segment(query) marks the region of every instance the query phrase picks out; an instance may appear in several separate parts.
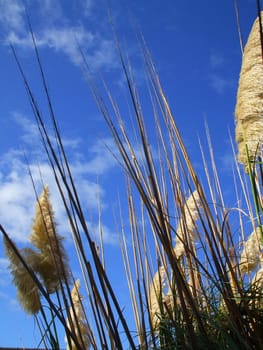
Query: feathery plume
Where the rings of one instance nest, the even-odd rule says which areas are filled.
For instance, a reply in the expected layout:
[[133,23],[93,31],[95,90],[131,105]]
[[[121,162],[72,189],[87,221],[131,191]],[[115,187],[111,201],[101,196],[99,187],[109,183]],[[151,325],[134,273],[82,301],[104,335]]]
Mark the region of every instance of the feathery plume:
[[253,304],[254,302],[254,306],[262,308],[263,304],[263,254],[261,254],[260,259],[261,265],[260,269],[256,272],[251,282],[252,292],[253,290],[252,297],[253,295],[252,302]]
[[40,274],[46,287],[48,292],[52,293],[59,289],[61,282],[65,280],[69,275],[69,268],[67,256],[62,244],[63,239],[57,232],[53,209],[49,197],[48,187],[45,186],[42,193],[39,198],[36,207],[36,211],[31,233],[30,240],[35,247],[40,251],[38,263],[34,267],[36,271]]
[[250,235],[247,240],[244,244],[244,248],[242,253],[240,257],[240,261],[239,265],[241,274],[242,273],[251,272],[255,270],[261,261],[262,249],[263,248],[261,238],[261,233],[260,228],[256,228]]
[[176,231],[176,235],[175,242],[176,244],[174,250],[178,259],[185,253],[185,245],[188,246],[187,242],[194,242],[195,238],[195,232],[196,226],[195,224],[199,217],[200,205],[201,201],[198,192],[195,190],[190,196],[187,200],[182,211],[182,215],[179,221]]
[[[30,274],[22,263],[21,261],[6,238],[4,238],[5,253],[10,262],[9,267],[13,276],[13,282],[17,289],[17,297],[19,302],[25,311],[29,314],[35,314],[39,311],[41,307],[40,296],[39,291],[35,283]],[[23,258],[28,265],[30,267],[34,266],[37,258],[36,252],[29,248],[23,248],[20,252]]]
[[[166,307],[172,310],[173,306],[173,297],[170,289],[167,282],[167,275],[163,266],[161,266],[155,274],[152,281],[149,291],[149,304],[150,316],[153,328],[154,330],[158,327],[160,320],[161,311],[165,313]],[[165,305],[162,311],[160,305]],[[169,290],[165,293],[165,289]]]
[[262,293],[263,291],[263,265],[255,274],[255,275],[252,280],[251,284],[254,288],[255,286],[257,290],[261,290]]
[[[263,135],[262,131],[263,127],[263,67],[261,45],[259,19],[258,17],[254,23],[244,50],[238,88],[236,108],[235,107],[236,130],[236,141],[238,145],[238,161],[244,165],[247,172],[248,167],[248,163],[246,147],[247,144],[249,155],[249,160],[253,160],[262,155],[262,149]],[[261,20],[263,17],[263,12],[261,12]]]
[[[87,321],[85,315],[82,302],[82,298],[79,293],[80,285],[80,280],[76,280],[73,287],[71,294],[72,306],[69,311],[70,314],[67,323],[68,328],[72,330],[72,333],[76,335],[76,337],[79,341],[79,342],[86,350],[90,348],[90,344],[89,337],[90,329]],[[72,340],[70,346],[67,341],[67,350],[76,350],[77,348]]]

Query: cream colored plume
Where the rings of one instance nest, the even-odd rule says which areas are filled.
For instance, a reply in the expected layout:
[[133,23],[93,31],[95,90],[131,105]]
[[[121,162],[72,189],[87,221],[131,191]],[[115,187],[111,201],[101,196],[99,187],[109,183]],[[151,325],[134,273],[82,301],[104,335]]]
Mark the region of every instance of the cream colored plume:
[[194,243],[195,239],[195,234],[196,222],[199,218],[200,206],[200,198],[198,192],[195,190],[187,200],[184,206],[180,220],[176,229],[176,235],[175,242],[176,244],[174,250],[178,259],[185,253],[185,245],[187,246],[189,242]]
[[67,256],[62,244],[63,239],[57,232],[53,209],[50,201],[48,187],[45,186],[41,195],[40,196],[36,205],[36,212],[32,227],[32,231],[30,236],[30,240],[35,247],[39,249],[39,260],[37,265],[35,266],[36,272],[38,272],[43,280],[48,292],[51,293],[59,289],[60,285],[69,275],[69,268]]
[[[35,314],[39,311],[41,307],[40,296],[38,288],[30,274],[23,264],[20,259],[17,255],[8,241],[4,238],[5,253],[10,262],[9,267],[13,276],[13,282],[17,289],[17,297],[19,302],[25,311],[29,314]],[[37,258],[36,254],[31,248],[25,248],[19,251],[21,255],[26,263],[30,268],[34,265]]]
[[252,281],[251,284],[255,289],[256,287],[256,290],[260,290],[262,294],[263,292],[263,265],[255,274],[255,276],[254,276]]
[[261,261],[262,249],[263,247],[261,239],[261,231],[258,227],[257,229],[253,231],[244,244],[244,247],[241,255],[239,265],[241,274],[242,273],[251,272],[255,270],[257,268]]
[[[68,327],[76,337],[80,345],[82,345],[84,350],[90,349],[90,342],[89,340],[90,328],[86,319],[85,314],[83,307],[81,294],[79,294],[80,284],[80,280],[76,280],[73,287],[71,294],[72,306],[69,311],[70,315],[67,321],[67,325]],[[77,348],[72,339],[69,344],[66,338],[67,344],[67,350],[76,350]]]
[[[235,109],[236,131],[236,141],[238,145],[238,161],[244,165],[247,172],[248,164],[246,149],[246,144],[249,152],[249,159],[253,160],[262,155],[263,131],[263,66],[260,35],[259,19],[257,18],[252,28],[246,45],[244,50],[238,88],[236,108]],[[261,15],[261,19],[263,17],[262,12]]]
[[254,306],[262,308],[263,306],[263,255],[262,253],[260,259],[261,265],[260,269],[256,272],[251,282],[252,295],[251,296],[251,301],[254,305]]
[[[149,307],[151,320],[153,329],[157,328],[160,322],[161,313],[166,313],[167,307],[172,313],[173,305],[173,297],[167,282],[167,275],[163,266],[161,266],[158,270],[154,276],[150,287],[149,294]],[[163,306],[163,310],[161,310],[161,305]],[[164,291],[167,289],[167,292]]]

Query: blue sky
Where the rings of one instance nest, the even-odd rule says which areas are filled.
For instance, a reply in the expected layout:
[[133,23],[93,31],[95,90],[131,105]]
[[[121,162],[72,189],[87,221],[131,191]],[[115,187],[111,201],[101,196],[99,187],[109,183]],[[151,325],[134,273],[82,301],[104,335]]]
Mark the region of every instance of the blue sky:
[[[229,131],[234,139],[234,109],[241,59],[241,55],[233,1],[153,0],[113,0],[109,2],[116,31],[123,48],[127,51],[133,67],[136,81],[141,92],[146,121],[151,124],[151,112],[147,111],[146,86],[138,47],[133,30],[133,23],[143,34],[158,70],[163,86],[179,127],[194,163],[201,168],[197,137],[204,138],[204,123],[206,119],[210,130],[217,162],[222,172],[222,177],[227,183],[230,172],[231,154]],[[124,112],[127,97],[108,19],[106,1],[100,0],[25,0],[44,67],[51,95],[66,149],[69,155],[75,179],[88,213],[87,220],[95,236],[98,232],[97,207],[99,197],[101,201],[104,238],[108,257],[114,256],[115,271],[112,275],[113,282],[120,283],[116,278],[116,268],[119,264],[119,251],[113,216],[118,209],[118,196],[122,193],[124,184],[122,172],[105,146],[114,147],[106,126],[96,107],[81,69],[81,58],[77,43],[81,46],[95,75],[103,77]],[[1,132],[0,155],[0,222],[20,246],[26,245],[34,212],[35,199],[23,154],[27,154],[36,185],[40,190],[39,169],[52,194],[52,200],[61,234],[69,237],[68,227],[48,164],[45,158],[23,84],[8,44],[12,41],[44,115],[47,110],[27,25],[22,0],[0,0],[0,128]],[[39,338],[38,331],[31,317],[24,314],[17,302],[1,243],[0,246],[0,299],[1,319],[0,346],[35,346]],[[256,0],[239,0],[241,30],[245,42],[256,15]],[[66,244],[69,253],[72,246],[68,237]],[[120,301],[125,304],[125,293]]]

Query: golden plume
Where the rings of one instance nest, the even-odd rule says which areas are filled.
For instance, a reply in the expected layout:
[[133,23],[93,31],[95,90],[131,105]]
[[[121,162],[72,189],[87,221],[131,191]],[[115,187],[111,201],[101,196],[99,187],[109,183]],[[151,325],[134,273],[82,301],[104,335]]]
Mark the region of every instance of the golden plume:
[[52,293],[60,288],[61,283],[67,279],[69,275],[69,268],[68,259],[62,243],[63,239],[57,232],[57,226],[55,222],[53,209],[50,201],[48,187],[45,186],[40,196],[36,205],[36,211],[31,233],[30,240],[35,247],[39,249],[39,258],[38,263],[34,267],[36,271],[40,274],[46,287],[48,292]]
[[183,208],[181,217],[176,229],[176,235],[175,242],[176,244],[174,250],[178,259],[184,254],[185,250],[185,246],[188,246],[188,243],[194,243],[195,237],[196,224],[195,224],[199,217],[200,207],[200,200],[198,192],[195,190],[190,196],[187,200]]
[[[39,311],[41,307],[40,296],[38,288],[35,283],[29,271],[26,269],[21,260],[17,255],[13,248],[7,240],[8,239],[4,238],[5,253],[10,262],[9,267],[13,276],[13,282],[17,289],[17,297],[19,302],[25,311],[29,314],[35,314]],[[37,257],[36,252],[29,248],[25,248],[19,251],[25,262],[30,268],[35,265],[38,258]]]
[[239,263],[240,271],[242,274],[247,272],[248,273],[253,271],[257,268],[261,261],[262,249],[261,232],[260,228],[258,228],[252,232],[244,244],[243,252],[242,252]]
[[154,276],[149,290],[149,307],[151,322],[154,329],[158,328],[162,314],[166,314],[168,309],[172,313],[173,307],[173,297],[169,286],[168,285],[168,280],[166,272],[164,267],[160,266]]
[[[89,335],[91,331],[88,322],[87,322],[82,302],[82,297],[79,293],[80,285],[80,280],[76,280],[73,287],[71,294],[72,304],[69,311],[69,316],[67,322],[68,327],[76,337],[79,342],[83,347],[84,349],[88,350],[90,347]],[[67,350],[76,350],[77,348],[73,341],[71,340],[69,345],[67,338]]]
[[[254,23],[244,50],[238,88],[236,108],[235,109],[236,131],[236,141],[238,145],[238,161],[244,165],[247,172],[248,168],[248,160],[255,160],[262,155],[263,131],[263,69],[262,54],[260,34],[259,18],[257,18]],[[246,147],[248,148],[248,158]],[[261,15],[261,19],[263,18],[262,11]]]

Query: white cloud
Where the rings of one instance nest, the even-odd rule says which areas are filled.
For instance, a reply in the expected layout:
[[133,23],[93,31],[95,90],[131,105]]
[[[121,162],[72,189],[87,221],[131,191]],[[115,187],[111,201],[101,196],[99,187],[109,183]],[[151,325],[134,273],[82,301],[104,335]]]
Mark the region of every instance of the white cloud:
[[[61,52],[68,56],[74,64],[79,64],[81,61],[81,57],[78,45],[81,47],[85,45],[90,46],[92,44],[94,37],[92,33],[87,31],[81,26],[77,27],[71,27],[49,28],[35,34],[36,43],[39,48],[48,48],[53,50],[57,52]],[[24,49],[33,48],[33,44],[31,36],[29,33],[23,33],[22,35],[14,31],[10,31],[6,39],[6,42],[23,48]]]
[[81,47],[85,46],[89,47],[93,44],[94,36],[91,32],[86,31],[82,26],[77,27],[72,27],[56,28],[46,29],[38,38],[37,42],[38,46],[47,47],[56,51],[57,52],[62,52],[68,56],[74,64],[79,64],[81,61],[81,57],[78,45]]
[[210,54],[209,59],[210,66],[212,69],[212,71],[209,77],[211,87],[219,94],[223,94],[227,89],[233,87],[233,83],[231,79],[227,79],[227,77],[224,73],[223,69],[225,65],[225,59],[222,54],[214,52]]
[[39,16],[43,22],[44,21],[47,24],[51,24],[60,19],[63,17],[63,11],[61,5],[61,1],[59,0],[27,0],[29,1],[31,6],[35,4],[35,11],[37,11]]
[[82,5],[84,10],[84,14],[85,16],[89,16],[91,15],[91,11],[94,3],[93,4],[93,0],[83,0],[82,3]]
[[0,258],[0,286],[4,286],[8,285],[8,284],[10,280],[10,274],[8,269],[9,263],[9,261],[5,258]]
[[214,53],[212,53],[209,58],[210,64],[213,69],[217,68],[223,65],[225,61],[224,57],[222,55]]
[[15,111],[16,112],[12,112],[12,118],[17,125],[21,128],[22,132],[22,136],[21,138],[23,142],[28,143],[30,144],[35,143],[39,140],[39,131],[37,125],[33,122],[31,121],[22,114]]
[[[80,48],[84,51],[88,63],[92,69],[99,70],[103,68],[107,70],[117,67],[115,53],[114,45],[112,41],[101,37],[97,34],[94,34],[90,31],[88,31],[81,25],[77,27],[56,27],[45,29],[42,31],[34,34],[38,48],[50,49],[58,53],[63,53],[76,65],[82,64],[83,60],[80,50]],[[21,34],[14,31],[10,31],[6,38],[6,43],[11,43],[15,46],[27,50],[33,47],[32,39],[30,33],[25,33]]]
[[[29,176],[27,167],[21,160],[17,159],[13,161],[7,174],[1,174],[0,191],[0,211],[1,223],[8,233],[15,239],[20,241],[27,242],[35,210],[36,199],[31,180]],[[56,219],[59,225],[59,230],[61,234],[67,236],[69,232],[66,215],[55,181],[52,171],[48,163],[42,163],[38,164],[30,164],[30,169],[34,182],[39,194],[42,188],[42,178],[44,184],[48,184],[51,196],[51,200],[54,210]],[[97,204],[99,196],[103,199],[103,190],[100,185],[87,179],[86,173],[82,171],[77,172],[73,170],[73,174],[78,192],[81,196],[83,207],[87,210],[97,210]]]
[[23,3],[22,1],[14,0],[0,0],[0,21],[3,26],[8,30],[15,30],[19,32],[23,31],[24,29],[24,8]]
[[100,244],[100,239],[99,241],[100,234],[100,232],[101,230],[102,242],[105,243],[113,245],[117,245],[119,242],[119,237],[117,233],[112,231],[109,227],[102,224],[101,227],[99,224],[95,225],[89,224],[89,225],[91,228],[91,232],[93,233],[96,238],[96,242],[99,248]]
[[[38,155],[38,160],[30,161],[29,167],[24,162],[23,153],[11,150],[0,157],[0,213],[1,223],[6,230],[15,240],[26,242],[28,238],[35,210],[36,197],[29,174],[29,169],[32,175],[38,194],[42,191],[42,181],[49,186],[52,204],[55,212],[55,216],[59,226],[59,232],[64,236],[69,235],[68,221],[66,215],[57,187],[52,170],[40,151]],[[104,174],[117,164],[103,144],[96,143],[90,148],[90,152],[87,155],[88,159],[79,151],[81,162],[70,160],[70,148],[69,151],[69,160],[72,173],[84,210],[97,213],[98,204],[98,200],[101,199],[102,208],[105,207],[105,192],[101,185],[93,180],[94,176]],[[22,126],[25,127],[26,132],[35,136],[35,131],[33,127],[31,131],[27,128],[28,120],[24,117],[18,119]],[[74,140],[68,140],[68,149],[71,144],[76,147]],[[111,236],[106,234],[105,243],[108,236],[111,241]],[[105,141],[109,143],[109,139]],[[73,152],[75,155],[75,148]]]
[[34,203],[34,195],[29,177],[25,175],[25,170],[21,173],[22,168],[18,169],[12,168],[7,175],[1,174],[0,193],[1,193],[0,200],[0,211],[1,223],[7,232],[15,239],[26,241],[29,231],[31,222],[29,218],[33,216],[33,212],[32,203]]
[[[20,137],[24,144],[29,145],[34,145],[38,144],[41,138],[40,135],[38,128],[35,122],[33,122],[24,115],[15,111],[11,113],[11,114],[13,121],[18,125],[21,130],[21,137]],[[80,144],[81,142],[80,138],[71,139],[63,138],[62,139],[63,145],[66,149],[67,147],[73,149],[77,148]],[[55,137],[50,135],[49,135],[51,142],[56,143]],[[41,148],[40,152],[36,151],[35,150],[34,154],[43,153]],[[21,153],[20,151],[19,154]]]
[[80,173],[94,174],[99,176],[104,174],[110,169],[117,164],[117,162],[112,153],[116,148],[116,147],[112,139],[106,138],[96,141],[94,145],[89,148],[89,159],[83,159],[82,155],[79,156],[80,160],[75,160],[74,164],[72,164],[72,169],[73,173],[82,174]]
[[216,74],[211,74],[210,78],[210,82],[212,87],[217,93],[222,94],[224,93],[226,89],[227,89],[233,85],[232,81],[229,80],[220,75]]
[[[88,64],[90,65],[92,69],[99,70],[102,68],[109,70],[118,67],[114,43],[110,40],[104,39],[100,37],[96,37],[97,46],[89,50],[89,47],[86,51],[86,56]],[[86,48],[85,43],[81,46]]]
[[[40,4],[40,0],[28,0],[28,14],[32,17],[33,29],[38,48],[48,49],[66,55],[73,64],[78,65],[83,62],[79,48],[85,51],[88,63],[92,69],[99,70],[103,68],[108,70],[116,67],[116,57],[113,41],[109,40],[103,36],[96,30],[86,29],[82,22],[80,17],[77,25],[71,25],[69,21],[64,15],[59,1],[46,0]],[[32,49],[33,45],[31,35],[28,30],[28,26],[26,22],[26,14],[24,10],[23,3],[17,0],[0,0],[0,23],[3,37],[3,42],[7,45],[11,42],[14,46],[27,50]],[[90,16],[91,10],[93,4],[92,0],[86,0],[81,2],[83,19],[88,15]]]

